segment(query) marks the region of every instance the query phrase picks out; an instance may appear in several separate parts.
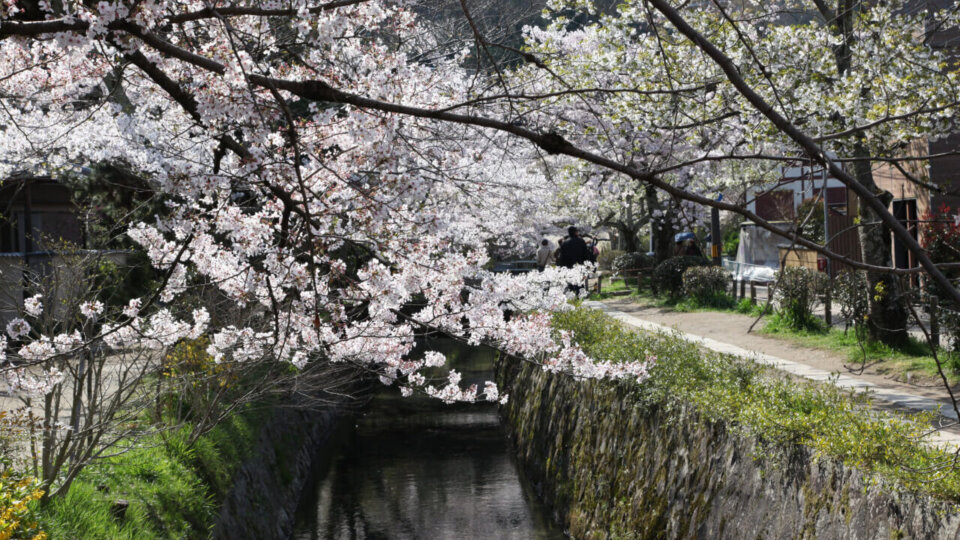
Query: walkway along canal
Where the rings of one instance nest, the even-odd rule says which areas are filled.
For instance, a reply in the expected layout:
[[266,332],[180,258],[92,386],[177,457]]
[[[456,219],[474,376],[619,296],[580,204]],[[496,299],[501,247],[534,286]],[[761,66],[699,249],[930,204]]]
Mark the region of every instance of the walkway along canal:
[[[565,538],[519,473],[513,448],[499,421],[496,404],[449,404],[423,397],[402,398],[395,386],[380,391],[361,414],[345,420],[355,422],[353,429],[342,429],[328,466],[320,466],[299,511],[294,539],[472,539],[546,539]],[[467,384],[493,380],[493,352],[488,349],[467,346],[448,339],[430,339],[424,349],[444,352]]]

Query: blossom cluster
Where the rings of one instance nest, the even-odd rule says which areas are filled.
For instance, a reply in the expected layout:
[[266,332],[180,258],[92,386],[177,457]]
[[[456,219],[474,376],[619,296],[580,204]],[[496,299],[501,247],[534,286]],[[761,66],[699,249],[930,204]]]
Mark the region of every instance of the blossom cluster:
[[[259,10],[286,9],[287,3],[234,2],[245,13],[213,15],[205,4],[191,1],[154,0],[146,2],[65,2],[45,5],[49,34],[0,38],[0,178],[24,169],[49,174],[92,163],[119,162],[142,175],[165,200],[167,211],[147,222],[131,223],[126,235],[142,249],[163,278],[158,291],[117,310],[92,297],[75,306],[77,333],[46,335],[32,321],[43,314],[42,297],[27,298],[22,316],[7,325],[7,336],[21,344],[15,363],[35,365],[68,359],[85,347],[162,349],[206,333],[209,353],[217,363],[273,360],[304,368],[315,362],[357,363],[411,392],[416,389],[445,401],[505,400],[493,383],[463,388],[455,371],[438,388],[421,371],[441,363],[435,353],[413,360],[414,343],[419,333],[438,330],[524,358],[563,353],[564,345],[552,340],[549,312],[568,307],[567,283],[582,283],[590,267],[513,276],[488,272],[488,245],[526,246],[539,225],[555,217],[555,187],[546,181],[538,154],[504,135],[486,129],[300,99],[285,86],[259,83],[266,76],[281,81],[323,81],[372,99],[431,110],[455,106],[475,89],[476,75],[458,65],[462,55],[418,61],[438,44],[425,34],[405,2],[371,0],[327,8],[294,1],[284,32]],[[209,312],[176,307],[198,281],[213,285],[245,315],[240,320],[214,324]],[[15,3],[6,3],[0,28],[21,32]],[[47,388],[20,375],[11,379],[15,388]],[[299,51],[297,63],[285,61],[291,51]]]

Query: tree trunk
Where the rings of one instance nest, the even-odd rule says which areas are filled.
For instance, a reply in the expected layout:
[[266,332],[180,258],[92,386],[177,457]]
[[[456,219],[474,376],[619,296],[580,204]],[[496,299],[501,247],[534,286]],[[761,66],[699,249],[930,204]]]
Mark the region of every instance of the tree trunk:
[[[907,315],[898,281],[892,272],[867,272],[868,292],[870,307],[868,327],[871,338],[890,345],[901,345],[907,341]],[[865,204],[860,204],[861,227],[858,229],[863,263],[880,266],[892,266],[891,231],[882,225],[880,215]],[[838,72],[841,77],[853,69],[853,48],[858,38],[855,34],[854,27],[860,6],[859,0],[839,0],[836,15],[827,10],[820,9],[825,20],[834,25],[834,30],[841,39],[834,49]],[[887,207],[893,195],[879,189],[874,180],[869,159],[870,153],[864,143],[862,136],[858,134],[853,151],[854,157],[861,159],[854,162],[854,175],[857,182],[879,196]],[[864,86],[862,93],[866,96],[870,89]]]
[[643,251],[639,245],[639,243],[637,231],[633,230],[625,223],[619,221],[613,223],[621,237],[624,245],[624,250],[630,253]]
[[[903,296],[899,281],[894,273],[872,271],[867,273],[868,293],[870,308],[868,327],[871,338],[893,346],[903,345],[907,340],[907,313],[903,301]],[[864,263],[880,266],[892,266],[891,232],[888,227],[882,225],[878,214],[866,205],[861,203],[860,210],[861,225],[859,232],[862,259]],[[879,194],[882,201],[888,206],[893,197],[891,193],[879,190],[873,179],[870,162],[865,160],[855,162],[854,171],[857,181],[875,193]],[[866,151],[858,148],[855,153],[859,158],[867,155]]]
[[[663,219],[664,214],[664,210],[659,200],[655,189],[648,186],[645,190],[645,195],[648,211],[651,216],[650,222],[651,226],[651,233],[654,245],[654,250],[655,264],[658,264],[673,256],[673,230],[671,225],[667,221]],[[654,210],[661,210],[660,217],[654,217]]]

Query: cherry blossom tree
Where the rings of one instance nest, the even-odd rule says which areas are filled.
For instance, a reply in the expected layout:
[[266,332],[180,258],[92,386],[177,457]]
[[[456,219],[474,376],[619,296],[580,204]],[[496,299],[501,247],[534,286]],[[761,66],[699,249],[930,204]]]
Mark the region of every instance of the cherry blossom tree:
[[[571,168],[571,176],[602,187],[611,179],[642,183],[646,196],[732,210],[781,235],[780,230],[734,203],[716,200],[716,192],[740,180],[725,173],[800,159],[813,159],[856,192],[868,208],[866,224],[884,223],[914,251],[924,270],[960,302],[960,294],[893,217],[869,185],[828,156],[869,162],[895,134],[945,134],[953,124],[948,90],[913,96],[913,82],[877,75],[877,98],[866,99],[851,70],[837,76],[794,69],[799,52],[780,42],[797,36],[830,52],[838,37],[810,26],[738,23],[722,5],[690,4],[682,15],[664,0],[627,1],[615,17],[584,26],[594,15],[564,20],[562,13],[592,9],[588,1],[550,3],[559,14],[548,29],[528,31],[528,50],[495,47],[460,3],[477,47],[447,50],[419,24],[409,2],[381,0],[218,2],[159,0],[87,3],[2,1],[0,12],[0,178],[27,169],[53,173],[85,163],[121,162],[163,195],[166,210],[153,219],[130,224],[127,235],[144,250],[161,277],[158,289],[114,310],[88,299],[79,314],[97,321],[90,335],[48,335],[25,319],[10,329],[19,341],[9,378],[11,386],[43,392],[60,383],[58,373],[29,370],[101,345],[116,352],[148,347],[163,350],[190,336],[209,335],[209,353],[218,362],[275,362],[306,370],[315,365],[355,365],[408,394],[417,391],[448,401],[506,400],[492,384],[464,388],[455,370],[437,382],[423,374],[443,361],[435,351],[413,355],[418,331],[441,331],[468,341],[494,345],[506,354],[581,377],[646,378],[647,361],[615,366],[595,363],[550,327],[550,312],[568,307],[564,284],[581,280],[583,269],[547,271],[520,277],[487,273],[486,243],[550,214],[558,185],[545,180],[544,168]],[[944,82],[937,55],[923,48],[893,44],[906,60],[893,73],[906,70],[925,87]],[[199,285],[214,287],[245,316],[234,322],[181,301]],[[880,36],[913,37],[908,28],[887,30],[895,11],[864,11],[860,18],[876,22]],[[854,265],[881,276],[903,273],[875,257]],[[794,236],[793,242],[844,259],[808,239]],[[872,66],[876,48],[855,51],[864,66]],[[513,53],[509,63],[500,63],[492,48]],[[755,20],[775,21],[778,12],[770,10]]]
[[[916,166],[928,153],[918,150],[926,140],[944,137],[956,129],[956,73],[949,68],[949,56],[928,43],[931,28],[956,26],[956,10],[926,11],[906,2],[862,3],[786,2],[760,6],[743,6],[721,2],[691,4],[680,11],[666,2],[623,2],[616,13],[599,16],[596,23],[585,26],[571,22],[571,10],[592,10],[590,2],[553,2],[554,13],[546,29],[529,29],[527,45],[543,66],[530,65],[518,72],[515,94],[534,93],[550,97],[530,105],[577,146],[592,148],[664,179],[680,189],[703,194],[768,181],[779,166],[811,160],[844,176],[864,189],[854,189],[863,200],[859,230],[863,261],[870,266],[871,331],[874,337],[894,344],[905,339],[907,322],[902,289],[894,274],[880,269],[892,265],[889,236],[898,227],[880,213],[892,199],[874,181],[874,170],[881,165],[926,188],[938,189],[924,179],[925,171]],[[677,183],[678,172],[698,179],[692,186]]]
[[[40,325],[45,295],[30,297],[24,315],[10,323],[2,372],[11,391],[27,398],[59,403],[62,390],[75,394],[69,409],[94,411],[84,392],[103,390],[112,404],[90,424],[62,425],[55,410],[46,419],[42,479],[66,489],[82,465],[99,455],[119,434],[109,429],[150,368],[179,342],[207,335],[212,361],[226,365],[272,362],[306,372],[328,365],[351,365],[401,387],[403,394],[420,392],[446,401],[506,401],[493,383],[464,387],[456,370],[436,381],[422,372],[445,364],[438,352],[414,352],[418,333],[441,331],[473,343],[487,343],[512,356],[584,377],[646,378],[647,360],[621,366],[595,364],[550,325],[550,312],[569,307],[565,283],[582,281],[584,269],[554,269],[526,276],[495,275],[485,270],[487,242],[522,239],[524,228],[548,211],[549,195],[527,146],[495,126],[418,117],[383,108],[369,108],[313,94],[331,91],[333,81],[368,99],[434,111],[459,106],[487,76],[462,68],[467,51],[433,55],[437,45],[404,2],[341,0],[316,5],[300,2],[209,4],[195,2],[5,2],[0,9],[0,178],[28,171],[55,175],[87,164],[120,164],[155,189],[165,208],[151,219],[130,223],[125,234],[146,254],[160,278],[157,288],[120,306],[106,306],[93,290],[77,302],[66,319]],[[138,375],[115,390],[90,385],[83,359],[106,355],[145,355],[147,360],[127,363]],[[234,320],[191,303],[197,289],[213,287],[233,305]]]

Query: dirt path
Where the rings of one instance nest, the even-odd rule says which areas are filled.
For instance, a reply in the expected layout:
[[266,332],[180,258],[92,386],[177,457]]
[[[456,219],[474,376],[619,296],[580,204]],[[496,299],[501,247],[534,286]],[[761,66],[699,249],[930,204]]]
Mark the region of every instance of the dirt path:
[[897,380],[890,375],[879,372],[877,365],[867,367],[863,373],[859,373],[859,364],[851,365],[845,355],[830,350],[801,346],[784,339],[770,337],[754,332],[747,332],[755,318],[741,314],[721,312],[678,312],[664,308],[642,306],[625,299],[614,298],[602,302],[610,307],[642,319],[700,336],[735,345],[742,348],[771,355],[826,371],[833,372],[865,380],[879,386],[943,402],[945,408],[949,408],[949,394],[941,384],[928,380],[913,384]]

